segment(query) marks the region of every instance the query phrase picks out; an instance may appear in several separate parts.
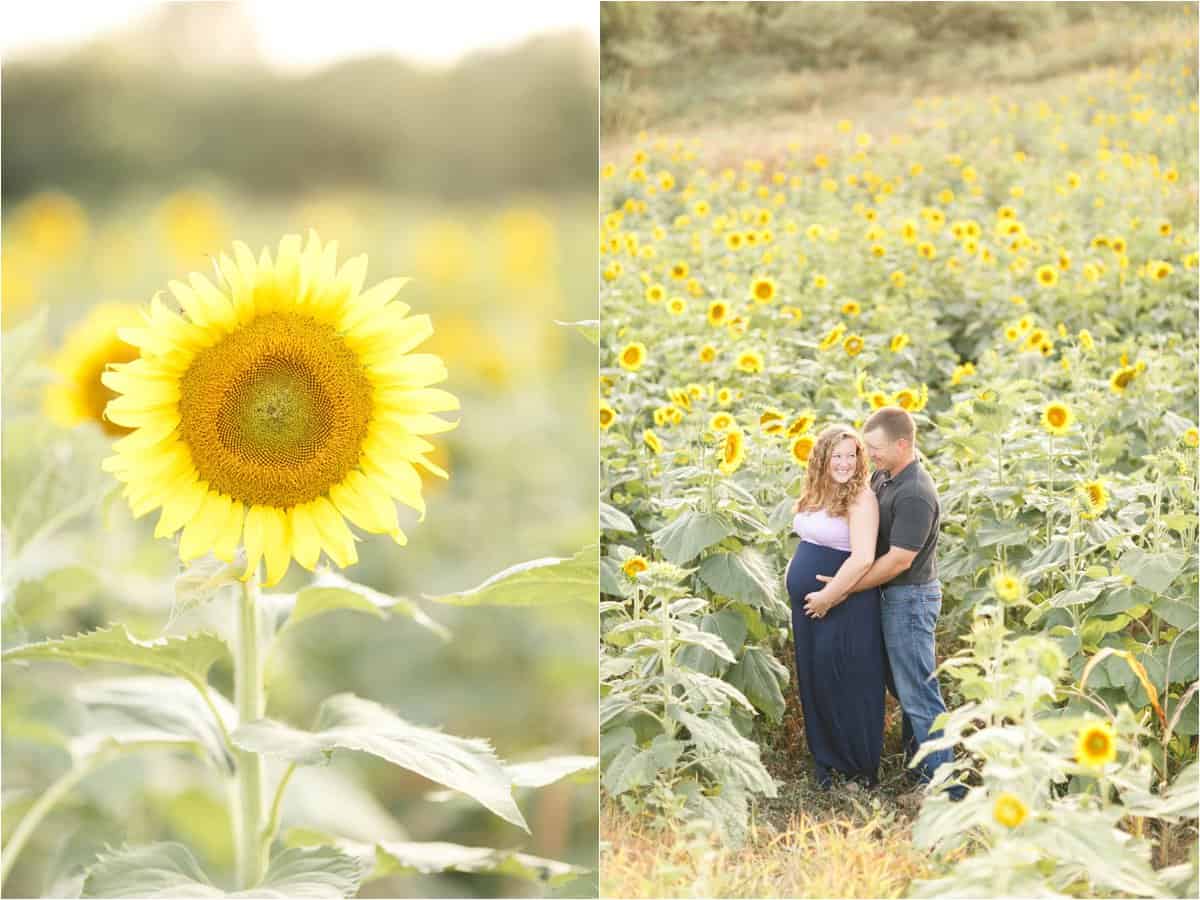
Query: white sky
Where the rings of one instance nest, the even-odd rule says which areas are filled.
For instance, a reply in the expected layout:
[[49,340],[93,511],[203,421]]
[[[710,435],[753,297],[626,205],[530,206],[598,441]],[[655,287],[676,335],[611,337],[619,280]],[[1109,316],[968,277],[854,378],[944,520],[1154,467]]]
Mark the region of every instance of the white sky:
[[[450,63],[471,50],[508,46],[536,33],[572,27],[585,29],[599,41],[599,3],[595,0],[508,0],[442,0],[394,3],[385,1],[342,0],[307,3],[250,0],[244,4],[258,34],[259,47],[269,64],[292,69],[313,68],[344,57],[390,51],[411,60],[429,63]],[[110,0],[87,3],[43,2],[7,3],[0,27],[0,53],[6,58],[44,50],[57,51],[138,20],[159,4],[153,0]]]

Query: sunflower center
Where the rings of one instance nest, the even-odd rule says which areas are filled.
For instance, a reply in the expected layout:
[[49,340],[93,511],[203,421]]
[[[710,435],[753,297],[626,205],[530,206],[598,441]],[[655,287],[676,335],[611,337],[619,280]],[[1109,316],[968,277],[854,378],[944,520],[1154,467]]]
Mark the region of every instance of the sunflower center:
[[357,464],[372,412],[372,388],[358,359],[331,326],[296,313],[278,312],[260,316],[199,353],[181,380],[181,432],[191,451],[200,477],[216,489],[246,504],[287,508],[322,496]]
[[1094,732],[1087,738],[1087,750],[1089,754],[1096,757],[1104,755],[1108,752],[1109,745],[1107,736],[1100,732]]
[[1066,422],[1066,414],[1061,408],[1053,408],[1049,410],[1047,418],[1050,423],[1056,427],[1060,427]]

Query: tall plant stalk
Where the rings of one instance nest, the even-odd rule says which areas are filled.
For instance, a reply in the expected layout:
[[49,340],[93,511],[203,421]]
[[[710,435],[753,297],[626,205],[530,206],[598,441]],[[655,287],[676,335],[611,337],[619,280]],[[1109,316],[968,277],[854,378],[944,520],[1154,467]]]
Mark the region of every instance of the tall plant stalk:
[[[235,748],[236,768],[236,876],[239,889],[248,889],[257,885],[263,876],[267,849],[261,840],[264,818],[264,803],[262,759],[259,754]],[[263,718],[265,711],[265,695],[263,681],[263,662],[258,632],[259,574],[256,570],[252,577],[241,585],[239,592],[236,641],[235,678],[235,703],[240,725]]]

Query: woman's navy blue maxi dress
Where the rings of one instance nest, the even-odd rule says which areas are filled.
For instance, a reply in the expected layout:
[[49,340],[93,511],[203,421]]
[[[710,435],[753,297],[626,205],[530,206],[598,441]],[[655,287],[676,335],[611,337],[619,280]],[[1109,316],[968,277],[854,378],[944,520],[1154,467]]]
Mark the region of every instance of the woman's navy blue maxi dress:
[[850,554],[845,551],[801,540],[785,576],[792,609],[798,690],[804,717],[806,735],[819,785],[828,786],[831,770],[876,784],[881,754],[884,712],[884,662],[879,589],[873,588],[852,594],[817,620],[804,613],[804,596],[825,586],[815,578],[817,574],[833,576]]

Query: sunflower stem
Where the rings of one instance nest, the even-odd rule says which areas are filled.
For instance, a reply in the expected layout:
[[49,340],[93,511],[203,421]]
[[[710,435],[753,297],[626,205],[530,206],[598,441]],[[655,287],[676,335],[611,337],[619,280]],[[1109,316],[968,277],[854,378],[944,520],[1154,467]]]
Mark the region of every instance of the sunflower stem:
[[[262,759],[258,753],[236,749],[236,788],[238,799],[236,820],[236,871],[238,887],[244,890],[258,885],[265,869],[265,847],[261,840],[264,806]],[[262,658],[257,626],[259,586],[259,574],[257,569],[251,578],[243,583],[239,591],[238,619],[235,674],[235,701],[240,725],[262,719],[265,711]]]

